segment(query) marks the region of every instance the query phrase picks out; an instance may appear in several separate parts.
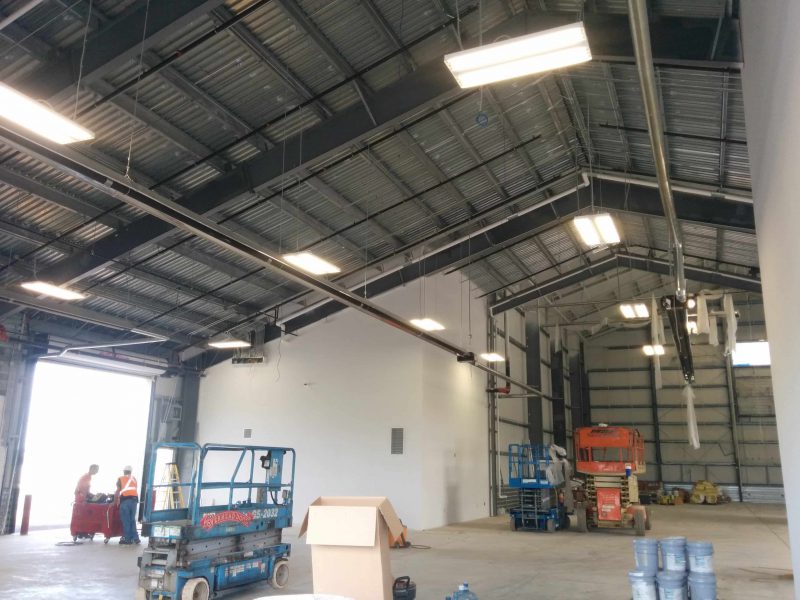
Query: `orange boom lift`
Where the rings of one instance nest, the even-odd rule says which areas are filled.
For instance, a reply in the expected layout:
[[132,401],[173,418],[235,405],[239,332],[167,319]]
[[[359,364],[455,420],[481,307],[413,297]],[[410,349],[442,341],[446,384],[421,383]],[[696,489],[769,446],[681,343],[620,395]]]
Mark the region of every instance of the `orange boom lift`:
[[579,531],[586,531],[590,528],[634,528],[637,535],[642,536],[651,528],[651,518],[649,508],[639,504],[637,475],[645,473],[646,469],[643,438],[637,429],[613,426],[577,427],[575,435],[576,472],[586,476],[586,503],[577,505],[576,510]]

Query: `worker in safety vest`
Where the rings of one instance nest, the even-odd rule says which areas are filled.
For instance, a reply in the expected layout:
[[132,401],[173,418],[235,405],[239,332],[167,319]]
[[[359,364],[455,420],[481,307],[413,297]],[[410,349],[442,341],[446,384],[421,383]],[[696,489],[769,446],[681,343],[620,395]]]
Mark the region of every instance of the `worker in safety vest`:
[[87,502],[91,494],[90,489],[92,476],[99,472],[99,466],[95,464],[91,464],[89,470],[89,471],[80,477],[77,484],[74,492],[75,496],[75,502],[80,503]]
[[140,544],[140,539],[137,531],[136,522],[136,514],[138,506],[138,498],[137,481],[132,475],[132,466],[125,466],[123,470],[123,476],[119,477],[117,481],[117,489],[115,493],[115,501],[119,507],[120,518],[123,526],[123,536],[119,543],[123,545]]

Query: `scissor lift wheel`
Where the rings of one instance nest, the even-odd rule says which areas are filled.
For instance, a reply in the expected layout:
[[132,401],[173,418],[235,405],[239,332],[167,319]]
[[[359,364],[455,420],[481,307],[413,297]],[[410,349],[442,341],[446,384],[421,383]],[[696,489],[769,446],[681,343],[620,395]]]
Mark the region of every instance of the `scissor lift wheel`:
[[274,588],[279,589],[283,588],[287,584],[289,577],[289,565],[287,560],[281,560],[276,563],[273,572],[271,583]]
[[646,515],[644,509],[634,511],[634,524],[635,532],[637,536],[644,536],[646,529]]
[[181,600],[208,600],[210,596],[210,591],[208,583],[205,578],[199,577],[190,579],[185,583],[181,595]]

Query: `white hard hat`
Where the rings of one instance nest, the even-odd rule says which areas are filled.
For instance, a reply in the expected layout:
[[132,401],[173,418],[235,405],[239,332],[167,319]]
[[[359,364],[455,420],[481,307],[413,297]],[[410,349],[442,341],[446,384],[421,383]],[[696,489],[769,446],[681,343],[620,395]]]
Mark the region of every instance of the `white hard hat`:
[[128,465],[126,465],[123,469],[124,472],[132,472],[132,466]]

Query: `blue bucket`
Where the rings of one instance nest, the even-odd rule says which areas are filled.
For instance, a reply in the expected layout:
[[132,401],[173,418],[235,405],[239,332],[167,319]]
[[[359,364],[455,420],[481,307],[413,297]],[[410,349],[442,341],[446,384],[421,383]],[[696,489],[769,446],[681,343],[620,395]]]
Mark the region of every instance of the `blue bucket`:
[[657,580],[659,595],[659,600],[687,600],[686,576],[685,573],[670,571],[660,571],[657,575]]
[[686,546],[688,562],[690,571],[696,573],[714,573],[713,556],[713,543],[702,541],[689,541]]
[[657,600],[656,583],[654,575],[639,571],[633,571],[628,574],[632,590],[632,600]]
[[658,545],[658,541],[654,539],[640,539],[633,540],[635,560],[637,571],[643,572],[651,575],[655,575],[659,568]]
[[671,537],[662,539],[659,543],[661,548],[662,566],[665,571],[685,572],[687,567],[686,554],[686,537]]
[[717,600],[716,576],[712,573],[705,573],[693,572],[689,574],[688,581],[692,600]]

